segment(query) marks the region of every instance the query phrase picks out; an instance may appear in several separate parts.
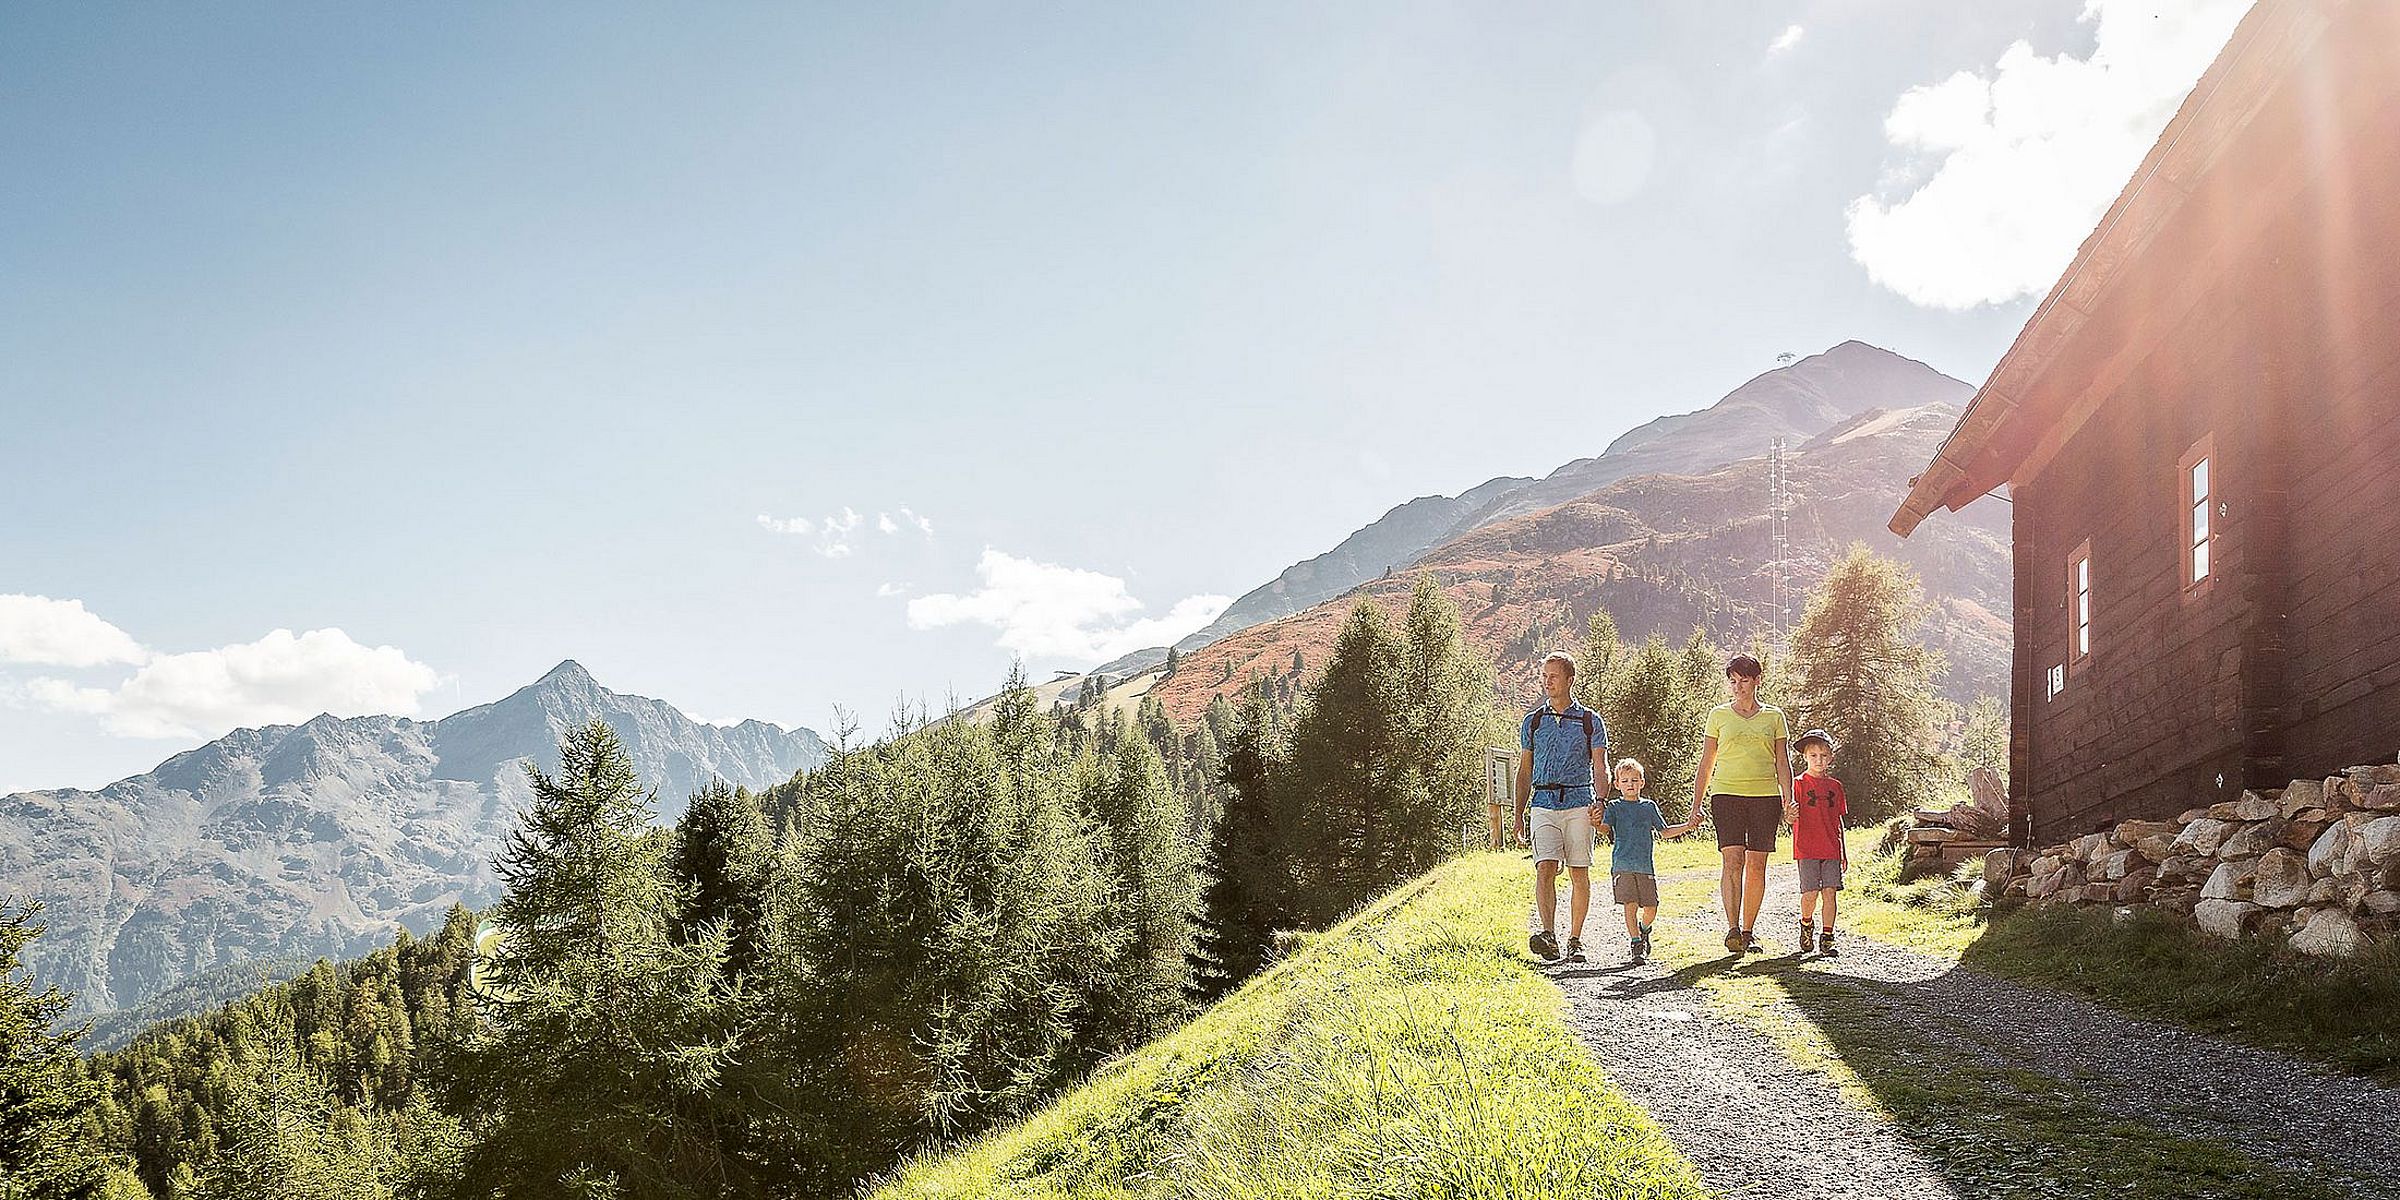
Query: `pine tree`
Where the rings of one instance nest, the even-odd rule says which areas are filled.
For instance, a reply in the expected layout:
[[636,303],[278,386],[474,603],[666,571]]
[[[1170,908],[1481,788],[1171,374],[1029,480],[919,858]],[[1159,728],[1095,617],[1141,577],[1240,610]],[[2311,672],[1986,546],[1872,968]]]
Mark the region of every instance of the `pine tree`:
[[1810,601],[1792,642],[1791,702],[1799,711],[1794,730],[1822,726],[1841,743],[1838,771],[1857,821],[1871,822],[1922,803],[1936,784],[1941,765],[1936,748],[1951,707],[1936,695],[1933,683],[1943,669],[1942,656],[1913,639],[1924,611],[1921,588],[1908,569],[1855,544]]
[[744,1126],[739,1098],[722,1094],[724,1073],[742,1038],[742,1007],[723,974],[727,942],[721,931],[685,944],[669,936],[675,912],[665,864],[666,836],[648,820],[651,801],[614,731],[597,720],[566,735],[556,779],[528,766],[534,801],[496,863],[507,890],[492,912],[503,935],[492,956],[489,1016],[462,1054],[450,1107],[484,1117],[482,1135],[465,1161],[464,1186],[477,1193],[626,1195],[668,1197],[765,1194],[761,1171],[737,1153]]
[[269,1029],[253,1043],[254,1061],[241,1064],[225,1116],[226,1152],[215,1157],[200,1178],[197,1200],[242,1200],[266,1196],[305,1200],[388,1200],[394,1190],[377,1169],[369,1128],[354,1111],[338,1104],[325,1081],[306,1068],[297,1043],[286,1029]]
[[1193,965],[1194,998],[1204,1001],[1219,997],[1264,967],[1270,956],[1274,931],[1293,926],[1291,837],[1292,809],[1275,794],[1277,778],[1286,768],[1280,730],[1268,699],[1253,691],[1227,727],[1221,784],[1226,803],[1208,844],[1201,868],[1204,888]]
[[1672,820],[1680,820],[1690,807],[1692,777],[1704,738],[1703,721],[1722,688],[1706,677],[1695,678],[1694,657],[1688,649],[1679,653],[1654,634],[1637,649],[1619,653],[1612,660],[1603,714],[1613,755],[1640,760],[1647,770],[1647,793]]
[[1430,573],[1419,573],[1403,623],[1404,654],[1398,719],[1406,776],[1386,852],[1380,856],[1378,890],[1427,869],[1458,845],[1456,831],[1472,820],[1482,820],[1483,747],[1493,692],[1491,667],[1470,651],[1462,636],[1459,611]]
[[1590,617],[1576,672],[1576,698],[1590,710],[1606,714],[1605,692],[1613,664],[1622,647],[1616,623],[1607,609],[1597,609]]
[[679,892],[674,931],[679,940],[694,941],[711,925],[721,928],[728,941],[728,973],[737,980],[754,979],[765,967],[768,911],[774,891],[774,837],[756,797],[719,779],[701,788],[677,824],[669,864]]
[[1162,681],[1173,678],[1181,666],[1181,654],[1178,647],[1170,646],[1162,670],[1161,677]]
[[1190,968],[1191,922],[1195,906],[1194,855],[1183,833],[1181,807],[1166,784],[1162,764],[1146,739],[1119,731],[1100,741],[1079,766],[1080,804],[1099,832],[1099,868],[1111,902],[1102,910],[1119,953],[1109,969],[1114,985],[1100,997],[1099,1037],[1111,1046],[1134,1046],[1161,1032],[1182,1013]]
[[1332,655],[1293,725],[1290,766],[1296,788],[1312,799],[1302,810],[1296,876],[1297,915],[1311,926],[1327,925],[1353,905],[1387,887],[1396,843],[1406,839],[1408,756],[1402,747],[1406,649],[1375,602],[1364,598],[1355,605],[1339,631]]
[[101,1089],[82,1070],[74,1048],[89,1026],[54,1034],[51,1029],[72,1001],[55,987],[36,994],[22,968],[24,950],[44,929],[35,923],[41,904],[0,898],[0,1196],[38,1198],[98,1197],[108,1180],[108,1163],[84,1137],[84,1120],[101,1099]]
[[1982,694],[1969,709],[1962,734],[1961,761],[1967,769],[1986,768],[2005,774],[2008,769],[2009,718],[2004,706],[1996,697]]

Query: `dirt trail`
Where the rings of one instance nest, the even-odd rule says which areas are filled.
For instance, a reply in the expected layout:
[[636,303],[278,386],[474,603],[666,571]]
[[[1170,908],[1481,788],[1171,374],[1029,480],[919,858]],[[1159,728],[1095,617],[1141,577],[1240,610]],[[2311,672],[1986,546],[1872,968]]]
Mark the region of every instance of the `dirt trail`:
[[[1713,946],[1723,929],[1715,904],[1664,917],[1683,935],[1684,957],[1629,966],[1619,916],[1594,905],[1591,963],[1551,970],[1570,1003],[1571,1024],[1615,1081],[1649,1109],[1713,1188],[1738,1197],[1948,1197],[1989,1189],[1943,1167],[1930,1139],[1952,1134],[1905,1128],[1888,1115],[1846,1100],[1827,1074],[1797,1063],[1776,1039],[1710,1003],[1699,977],[1724,972],[1800,972],[1812,995],[1833,999],[1806,1011],[1787,1005],[1783,1015],[1816,1025],[1836,1044],[1876,1027],[1897,1027],[1999,1072],[2028,1072],[2059,1083],[2084,1103],[2131,1125],[2236,1149],[2257,1161],[2318,1178],[2340,1194],[2400,1199],[2400,1091],[2281,1055],[2136,1018],[2076,997],[1999,979],[1939,958],[1844,933],[1840,958],[1797,957],[1797,885],[1789,862],[1777,862],[1759,927],[1769,949],[1733,965],[1722,953],[1694,960],[1689,946]],[[1688,872],[1661,878],[1666,888],[1704,876]],[[2162,1180],[2163,1194],[2208,1194]]]

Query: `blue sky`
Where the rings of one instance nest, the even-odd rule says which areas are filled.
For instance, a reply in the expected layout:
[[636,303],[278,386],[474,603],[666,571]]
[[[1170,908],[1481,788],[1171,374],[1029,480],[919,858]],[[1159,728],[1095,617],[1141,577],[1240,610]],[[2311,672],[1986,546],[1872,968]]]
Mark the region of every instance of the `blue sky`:
[[894,698],[986,694],[1019,652],[1040,672],[1169,635],[1409,497],[1556,467],[1652,416],[1700,407],[1789,352],[1859,337],[1978,383],[2243,6],[2231,0],[2004,0],[1973,6],[1826,0],[1814,3],[1062,6],[17,6],[0,13],[0,790],[106,783],[233,727],[330,710],[440,714],[494,698],[572,656],[613,688],[666,698],[701,716],[826,725],[840,703],[877,725]]

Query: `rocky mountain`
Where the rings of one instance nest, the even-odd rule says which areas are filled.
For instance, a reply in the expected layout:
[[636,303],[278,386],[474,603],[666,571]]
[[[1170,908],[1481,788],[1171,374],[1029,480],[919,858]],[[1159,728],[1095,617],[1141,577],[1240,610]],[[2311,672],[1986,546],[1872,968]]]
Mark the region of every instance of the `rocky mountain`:
[[[1759,375],[1704,409],[1653,420],[1617,437],[1597,456],[1572,460],[1540,480],[1510,477],[1492,479],[1455,497],[1430,496],[1408,501],[1345,539],[1333,549],[1285,570],[1276,579],[1239,597],[1216,621],[1177,644],[1185,654],[1231,634],[1304,609],[1421,560],[1430,550],[1478,528],[1571,501],[1617,481],[1647,474],[1699,475],[1764,452],[1775,436],[1795,445],[1870,411],[1897,412],[1932,404],[1963,405],[1975,389],[1927,365],[1861,342],[1850,341]],[[1146,670],[1164,661],[1165,649],[1141,650],[1097,669],[1111,677]]]
[[604,718],[624,740],[645,781],[656,786],[664,820],[678,816],[690,793],[712,778],[763,789],[823,760],[825,746],[813,732],[752,721],[728,727],[699,724],[666,702],[608,691],[572,660],[498,701],[430,722],[390,716],[316,717],[300,725],[243,729],[167,760],[152,771],[93,791],[67,789],[0,796],[0,874],[12,891],[42,899],[48,931],[30,950],[35,981],[72,990],[80,1014],[135,1007],[186,979],[246,962],[362,953],[388,940],[395,925],[429,931],[454,902],[480,907],[498,896],[491,859],[530,794],[521,763],[556,770],[558,739],[569,726]]
[[[1578,646],[1589,614],[1605,607],[1629,641],[1657,634],[1678,642],[1698,626],[1730,645],[1772,625],[1775,563],[1764,454],[1698,474],[1643,474],[1617,480],[1564,503],[1483,523],[1425,552],[1410,567],[1294,613],[1227,636],[1184,655],[1178,673],[1147,688],[1178,719],[1194,718],[1214,695],[1233,692],[1251,675],[1288,675],[1296,652],[1311,667],[1324,663],[1342,618],[1359,597],[1373,597],[1398,613],[1418,571],[1430,571],[1460,608],[1467,633],[1530,698],[1533,662],[1550,648]],[[1792,501],[1783,569],[1795,589],[1794,624],[1810,589],[1854,541],[1911,566],[1925,583],[1929,609],[1922,636],[1950,660],[1944,691],[1955,701],[2008,693],[2010,567],[2006,504],[1992,497],[1971,505],[1939,529],[1931,522],[1906,542],[1890,534],[1883,521],[1960,414],[1950,403],[1931,403],[1900,410],[1860,412],[1786,450]]]

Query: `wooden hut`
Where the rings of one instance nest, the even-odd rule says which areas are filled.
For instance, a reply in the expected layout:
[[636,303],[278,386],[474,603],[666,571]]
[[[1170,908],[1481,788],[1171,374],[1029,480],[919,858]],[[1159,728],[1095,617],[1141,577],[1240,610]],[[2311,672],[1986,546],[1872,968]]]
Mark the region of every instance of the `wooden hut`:
[[2010,805],[2016,836],[2048,842],[2128,817],[2155,817],[2350,765],[2391,761],[2400,746],[2400,4],[2390,0],[2259,0],[1971,403],[1890,524],[1904,538],[1937,507],[1955,510],[2003,485],[2013,503],[2014,623]]

